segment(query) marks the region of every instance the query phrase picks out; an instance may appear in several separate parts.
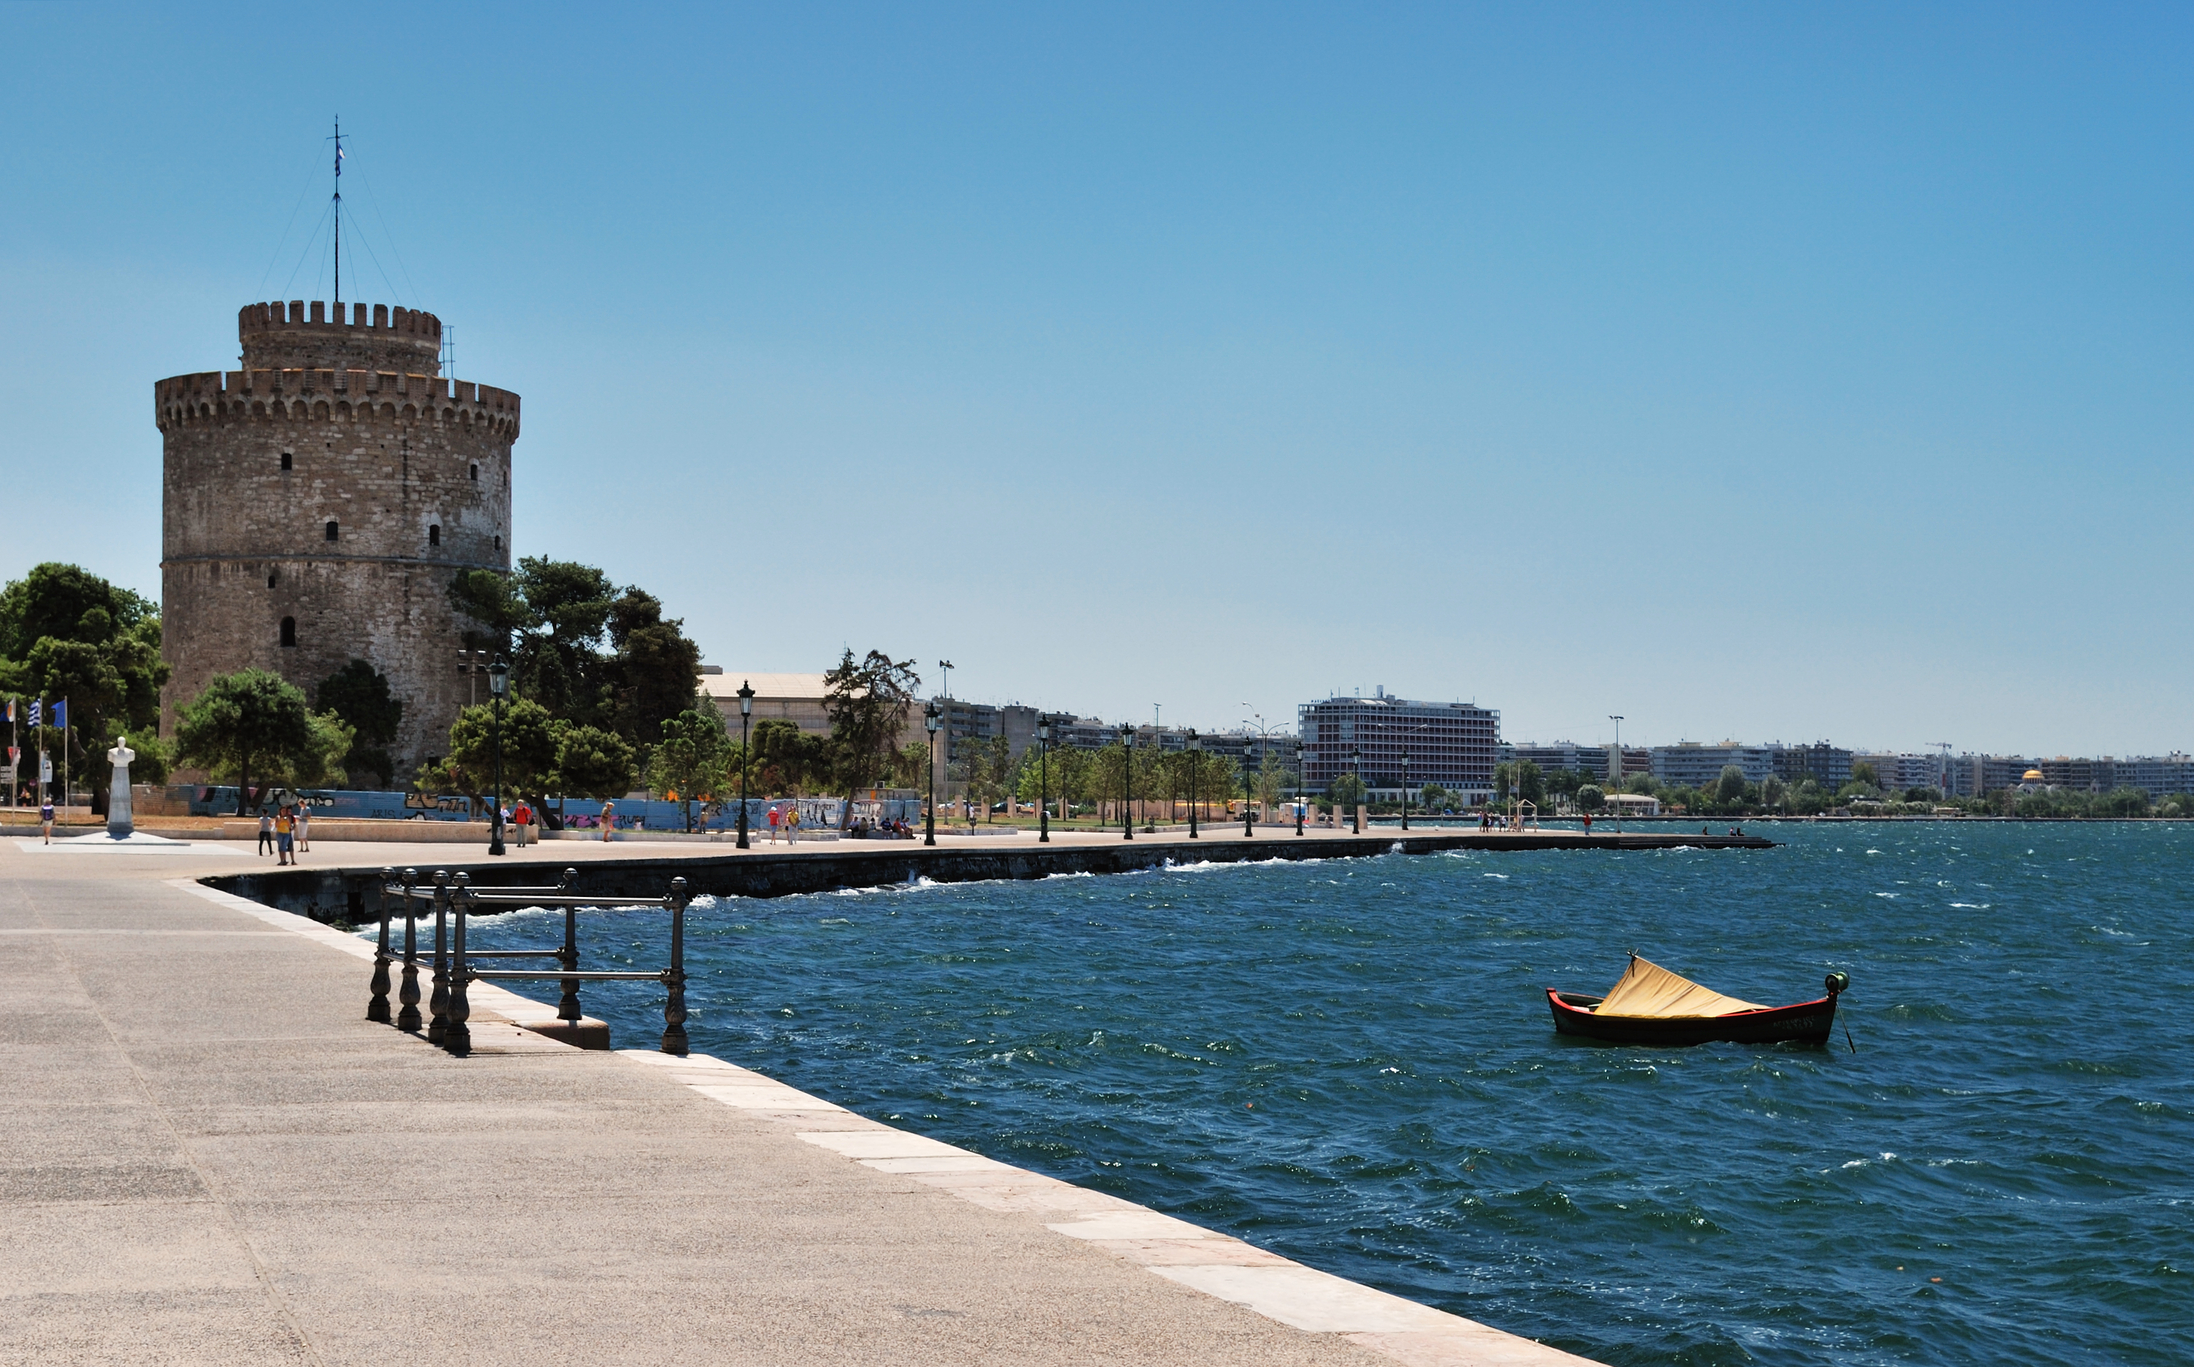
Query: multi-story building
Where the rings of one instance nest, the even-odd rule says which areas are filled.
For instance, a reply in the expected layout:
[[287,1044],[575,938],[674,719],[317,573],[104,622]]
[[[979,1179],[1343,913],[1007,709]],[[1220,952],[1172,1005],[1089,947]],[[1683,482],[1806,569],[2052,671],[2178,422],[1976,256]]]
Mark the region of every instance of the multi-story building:
[[1773,746],[1776,753],[1775,774],[1785,782],[1794,784],[1810,778],[1832,793],[1850,779],[1853,754],[1851,750],[1834,746],[1824,740],[1811,745]]
[[2018,786],[2031,763],[2022,756],[1984,755],[1967,752],[1957,757],[1950,765],[1950,794],[1962,797],[1976,797],[1991,792]]
[[1852,755],[1852,764],[1865,763],[1872,767],[1880,787],[1890,791],[1902,791],[1918,787],[1945,789],[1946,763],[1941,755],[1891,752],[1863,752]]
[[1386,695],[1382,687],[1372,698],[1334,697],[1298,706],[1298,733],[1303,745],[1304,787],[1319,792],[1342,773],[1357,773],[1373,790],[1399,792],[1406,785],[1413,790],[1434,783],[1477,801],[1490,794],[1499,748],[1499,712],[1471,704],[1416,701]]
[[1779,747],[1763,745],[1751,746],[1727,741],[1714,745],[1683,741],[1673,746],[1651,747],[1651,773],[1655,781],[1668,786],[1704,788],[1718,781],[1724,767],[1735,766],[1748,782],[1756,783],[1776,775],[1776,754]]

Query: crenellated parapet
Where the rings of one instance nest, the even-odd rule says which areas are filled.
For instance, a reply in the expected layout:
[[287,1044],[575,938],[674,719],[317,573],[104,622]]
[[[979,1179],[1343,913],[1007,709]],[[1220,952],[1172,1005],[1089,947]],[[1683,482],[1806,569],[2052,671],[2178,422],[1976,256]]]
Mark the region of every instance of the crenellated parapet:
[[461,426],[511,442],[519,434],[520,396],[492,386],[428,375],[383,371],[295,368],[204,372],[173,377],[155,383],[156,424],[163,433],[193,424],[286,419],[357,422],[436,423]]
[[246,305],[239,313],[239,337],[246,369],[309,369],[362,364],[371,369],[439,375],[443,327],[436,315],[399,306],[292,301]]

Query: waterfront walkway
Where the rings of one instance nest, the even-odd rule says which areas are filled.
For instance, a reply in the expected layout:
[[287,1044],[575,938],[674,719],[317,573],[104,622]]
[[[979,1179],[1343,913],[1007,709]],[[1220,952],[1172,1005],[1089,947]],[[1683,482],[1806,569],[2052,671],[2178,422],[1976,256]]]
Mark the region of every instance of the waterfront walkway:
[[[158,855],[31,850],[0,839],[0,1051],[5,1053],[10,1144],[0,1156],[0,1361],[50,1363],[947,1363],[1577,1363],[1566,1355],[1303,1267],[1198,1227],[871,1122],[724,1061],[572,1050],[493,1021],[500,994],[476,988],[475,1055],[462,1061],[363,1016],[367,965],[362,941],[191,882],[272,864],[218,844]],[[477,851],[324,842],[307,863],[451,865]],[[552,842],[514,859],[577,863],[587,842]],[[680,846],[593,844],[596,855],[676,857]]]

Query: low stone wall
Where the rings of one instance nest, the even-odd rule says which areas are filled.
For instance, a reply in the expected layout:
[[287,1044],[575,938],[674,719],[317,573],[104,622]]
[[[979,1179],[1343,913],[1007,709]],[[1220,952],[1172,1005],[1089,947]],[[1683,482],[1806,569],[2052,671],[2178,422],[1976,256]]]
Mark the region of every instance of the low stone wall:
[[[311,841],[477,844],[484,848],[491,837],[490,822],[456,821],[313,819],[307,825]],[[218,839],[256,841],[259,827],[256,818],[222,821]]]
[[[576,866],[573,890],[581,895],[660,897],[673,877],[684,877],[695,895],[774,897],[905,883],[924,877],[940,882],[1038,879],[1055,873],[1123,873],[1191,860],[1228,862],[1366,857],[1396,852],[1419,855],[1464,848],[1501,851],[1696,848],[1767,849],[1774,843],[1757,837],[1586,834],[1570,831],[1493,833],[1475,832],[1442,834],[1388,833],[1365,837],[1213,839],[1192,846],[1171,842],[1041,845],[976,842],[956,847],[927,847],[915,842],[843,842],[815,853],[754,851],[716,856],[590,860]],[[291,867],[201,879],[206,884],[263,904],[326,921],[344,920],[361,925],[377,914],[377,870]],[[462,872],[478,887],[537,886],[554,880],[550,869],[536,862],[519,865],[476,858],[436,866]]]

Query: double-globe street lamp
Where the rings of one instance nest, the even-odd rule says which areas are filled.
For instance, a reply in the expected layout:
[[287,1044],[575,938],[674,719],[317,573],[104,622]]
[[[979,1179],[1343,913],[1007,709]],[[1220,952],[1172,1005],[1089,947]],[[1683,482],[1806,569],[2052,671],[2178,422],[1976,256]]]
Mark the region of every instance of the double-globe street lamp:
[[925,845],[935,846],[936,773],[938,766],[936,746],[941,723],[940,709],[934,700],[924,705],[925,727],[929,737],[929,798],[926,815]]
[[1304,823],[1307,802],[1303,791],[1304,783],[1304,744],[1299,738],[1295,743],[1294,752],[1296,775],[1295,811],[1296,821],[1296,836],[1300,839],[1304,834]]
[[502,812],[501,785],[500,711],[508,684],[509,666],[499,655],[489,668],[489,679],[494,708],[493,735],[494,757],[494,802],[491,839],[488,852],[492,857],[506,854]]
[[750,681],[744,681],[738,693],[742,727],[740,789],[740,807],[738,820],[736,849],[749,849],[747,804],[748,796],[748,771],[751,767],[751,757],[748,752],[749,721],[754,693]]

